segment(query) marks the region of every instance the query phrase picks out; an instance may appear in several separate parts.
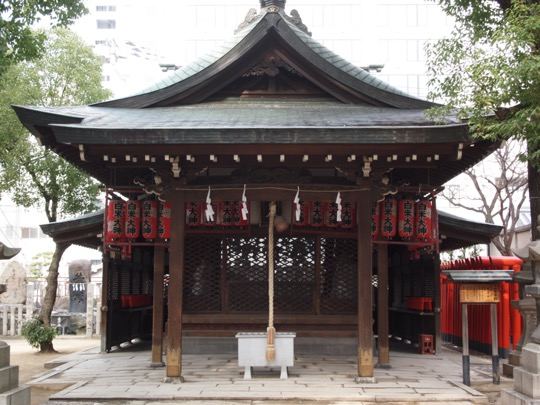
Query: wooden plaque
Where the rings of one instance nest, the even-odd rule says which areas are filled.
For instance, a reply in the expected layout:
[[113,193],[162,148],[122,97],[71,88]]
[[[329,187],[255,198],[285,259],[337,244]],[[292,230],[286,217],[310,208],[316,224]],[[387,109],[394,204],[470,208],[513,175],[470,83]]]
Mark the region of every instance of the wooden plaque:
[[498,303],[500,300],[500,292],[498,284],[461,284],[460,287],[460,303]]

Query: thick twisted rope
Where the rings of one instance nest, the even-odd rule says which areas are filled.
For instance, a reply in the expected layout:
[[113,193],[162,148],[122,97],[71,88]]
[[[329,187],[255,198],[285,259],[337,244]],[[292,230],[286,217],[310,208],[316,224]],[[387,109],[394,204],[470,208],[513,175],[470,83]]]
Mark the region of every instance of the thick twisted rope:
[[274,327],[274,301],[273,303],[274,295],[274,223],[276,212],[276,204],[273,200],[270,204],[268,238],[268,285],[269,313],[267,333],[267,342],[266,357],[267,361],[271,361],[275,360],[275,337],[276,331]]

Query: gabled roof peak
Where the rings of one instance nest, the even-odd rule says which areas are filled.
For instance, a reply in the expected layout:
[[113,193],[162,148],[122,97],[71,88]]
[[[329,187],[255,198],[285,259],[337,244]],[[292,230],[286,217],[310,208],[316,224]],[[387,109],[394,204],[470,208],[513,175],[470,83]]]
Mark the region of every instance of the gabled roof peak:
[[261,8],[276,7],[283,9],[285,8],[285,6],[286,0],[260,0],[260,2]]

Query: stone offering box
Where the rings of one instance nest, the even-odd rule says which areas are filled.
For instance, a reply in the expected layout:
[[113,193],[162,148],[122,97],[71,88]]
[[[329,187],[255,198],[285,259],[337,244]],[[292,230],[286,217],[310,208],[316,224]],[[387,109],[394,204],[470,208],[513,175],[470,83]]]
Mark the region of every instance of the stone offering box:
[[275,349],[276,355],[274,361],[268,362],[266,358],[266,352],[267,334],[263,332],[243,332],[235,334],[238,341],[238,360],[239,366],[245,368],[244,379],[251,379],[251,367],[281,367],[280,379],[288,379],[287,368],[294,366],[294,339],[297,333],[291,332],[277,332],[275,340]]

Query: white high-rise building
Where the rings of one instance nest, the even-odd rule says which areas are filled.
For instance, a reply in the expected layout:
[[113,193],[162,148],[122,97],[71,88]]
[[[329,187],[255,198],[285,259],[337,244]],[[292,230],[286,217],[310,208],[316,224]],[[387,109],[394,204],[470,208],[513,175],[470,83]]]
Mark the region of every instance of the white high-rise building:
[[[104,59],[104,83],[113,91],[115,96],[125,96],[139,91],[161,78],[159,64],[182,66],[202,55],[233,35],[233,31],[243,21],[250,8],[259,9],[258,0],[155,0],[151,3],[140,0],[89,0],[86,4],[90,12],[75,25],[75,29]],[[331,2],[318,0],[287,0],[287,10],[297,9],[304,23],[318,41],[358,66],[385,65],[379,75],[381,79],[413,95],[425,97],[427,93],[426,63],[424,48],[426,43],[443,37],[449,33],[453,24],[436,3],[426,0],[340,0]]]

